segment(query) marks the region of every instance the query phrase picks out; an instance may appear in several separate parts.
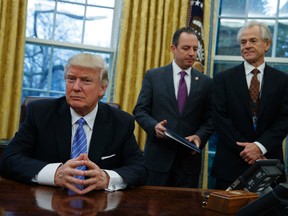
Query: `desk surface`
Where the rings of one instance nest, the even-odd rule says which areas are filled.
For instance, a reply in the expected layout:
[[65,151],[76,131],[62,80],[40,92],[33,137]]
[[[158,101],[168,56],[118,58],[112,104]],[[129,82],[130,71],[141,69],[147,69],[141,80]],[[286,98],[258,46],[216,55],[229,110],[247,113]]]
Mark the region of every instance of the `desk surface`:
[[87,216],[92,215],[149,215],[153,216],[163,215],[167,215],[171,216],[176,215],[211,215],[206,208],[202,207],[202,202],[204,201],[204,197],[209,191],[198,189],[177,188],[163,187],[155,187],[147,186],[119,191],[114,192],[94,191],[82,196],[76,195],[69,195],[69,191],[53,187],[43,186],[31,186],[5,179],[0,177],[0,215],[59,215],[83,215]]

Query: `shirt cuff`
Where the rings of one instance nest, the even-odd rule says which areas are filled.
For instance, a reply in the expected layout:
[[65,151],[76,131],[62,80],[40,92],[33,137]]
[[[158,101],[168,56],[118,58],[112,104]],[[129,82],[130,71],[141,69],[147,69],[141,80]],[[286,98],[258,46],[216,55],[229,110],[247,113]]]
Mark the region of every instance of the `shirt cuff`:
[[262,155],[266,154],[267,153],[267,149],[260,143],[256,141],[254,143],[259,147],[262,153]]
[[123,179],[117,172],[110,170],[104,170],[108,175],[110,178],[108,186],[109,187],[104,190],[108,191],[114,191],[126,188],[127,185]]
[[39,184],[46,185],[55,186],[54,177],[57,170],[60,165],[62,165],[62,163],[52,163],[47,165],[38,173],[38,174],[35,178],[37,183]]

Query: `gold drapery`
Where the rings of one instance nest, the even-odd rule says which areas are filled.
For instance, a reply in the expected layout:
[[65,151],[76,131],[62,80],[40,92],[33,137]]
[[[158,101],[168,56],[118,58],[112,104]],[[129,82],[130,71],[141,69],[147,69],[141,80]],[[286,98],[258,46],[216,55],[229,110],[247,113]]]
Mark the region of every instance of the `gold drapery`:
[[23,61],[24,57],[25,41],[25,32],[26,16],[27,0],[2,0],[0,3],[0,120],[1,124],[0,129],[0,139],[5,139],[13,137],[14,133],[18,129],[20,108],[21,100],[20,102],[22,87]]
[[[214,59],[214,53],[211,51],[215,49],[210,49],[216,44],[210,44],[212,40],[211,41],[211,37],[213,38],[214,33],[209,30],[215,26],[216,26],[216,21],[218,0],[204,0],[203,26],[204,30],[204,54],[205,58],[204,73],[212,78],[213,74],[213,65],[214,63],[212,59]],[[208,188],[209,174],[208,168],[209,162],[209,141],[205,148],[204,155],[203,153],[202,173],[201,178],[202,176],[202,180],[201,182],[204,189]],[[211,61],[209,62],[209,58]],[[207,56],[210,55],[209,57]]]
[[[144,75],[147,69],[153,68],[165,65],[172,61],[173,56],[170,50],[171,43],[173,34],[175,30],[186,25],[187,16],[189,4],[189,0],[144,0],[146,1],[138,0],[125,0],[123,6],[120,36],[116,66],[116,72],[114,92],[114,96],[113,101],[120,104],[122,109],[132,114],[135,105],[141,88]],[[142,150],[143,149],[146,137],[145,132],[136,123],[135,135]]]

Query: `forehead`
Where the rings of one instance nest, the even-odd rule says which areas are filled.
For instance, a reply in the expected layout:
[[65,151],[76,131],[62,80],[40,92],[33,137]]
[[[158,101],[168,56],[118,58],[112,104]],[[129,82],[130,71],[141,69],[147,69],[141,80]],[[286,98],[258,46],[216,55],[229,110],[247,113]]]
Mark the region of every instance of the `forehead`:
[[191,33],[182,32],[184,33],[180,33],[182,34],[180,35],[178,44],[185,45],[190,45],[188,46],[194,45],[192,46],[198,45],[198,40],[196,36],[197,35],[195,35]]
[[261,38],[261,36],[260,27],[258,26],[254,26],[244,29],[240,38],[242,40],[253,38]]
[[73,66],[73,65],[68,69],[67,74],[71,75],[86,76],[95,76],[99,74],[99,70],[85,67],[79,66]]

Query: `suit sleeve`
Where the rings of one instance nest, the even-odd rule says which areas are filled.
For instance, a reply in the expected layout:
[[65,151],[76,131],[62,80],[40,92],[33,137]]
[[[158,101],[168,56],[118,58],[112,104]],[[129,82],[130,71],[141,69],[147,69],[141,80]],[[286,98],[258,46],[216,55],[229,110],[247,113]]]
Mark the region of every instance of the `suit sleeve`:
[[126,121],[128,122],[128,124],[126,128],[126,133],[123,139],[117,141],[122,144],[121,145],[121,156],[122,160],[120,168],[112,169],[116,172],[123,178],[128,185],[126,187],[137,186],[145,184],[147,177],[147,172],[146,168],[144,164],[144,158],[142,153],[140,150],[134,135],[135,124],[134,123],[134,118],[130,118],[130,121]]
[[257,140],[263,145],[264,145],[268,152],[276,151],[275,144],[278,143],[282,146],[282,141],[287,136],[288,130],[288,77],[285,73],[285,75],[281,76],[277,82],[277,86],[278,88],[276,92],[277,96],[271,94],[267,97],[272,101],[269,107],[265,117],[267,120],[268,124],[267,128],[261,136]]
[[229,91],[226,81],[224,78],[223,74],[219,73],[214,79],[213,86],[213,100],[212,98],[213,104],[213,121],[215,128],[216,133],[217,133],[220,138],[220,140],[225,140],[225,142],[221,143],[221,145],[223,144],[233,152],[237,154],[238,154],[244,149],[236,144],[237,141],[247,141],[234,126],[227,110],[227,100],[229,100],[229,98],[227,98],[227,91]]
[[208,87],[209,85],[207,92],[207,97],[205,103],[202,104],[204,112],[202,119],[203,119],[202,124],[201,124],[199,129],[197,130],[195,134],[199,136],[201,139],[201,148],[204,148],[209,138],[213,132],[214,130],[212,118],[212,80],[209,78],[207,83],[209,84]]
[[1,176],[19,181],[29,184],[31,184],[32,180],[47,163],[38,160],[33,158],[33,153],[36,146],[36,140],[37,130],[33,121],[34,116],[33,115],[33,106],[29,105],[27,109],[27,115],[25,121],[21,126],[19,130],[15,135],[5,150],[0,163],[0,174]]
[[135,107],[133,111],[133,115],[134,115],[136,120],[141,127],[146,131],[146,133],[153,137],[154,134],[154,129],[158,121],[152,117],[151,112],[152,114],[152,104],[153,98],[152,100],[153,95],[152,80],[151,72],[147,71],[144,77],[141,90]]

